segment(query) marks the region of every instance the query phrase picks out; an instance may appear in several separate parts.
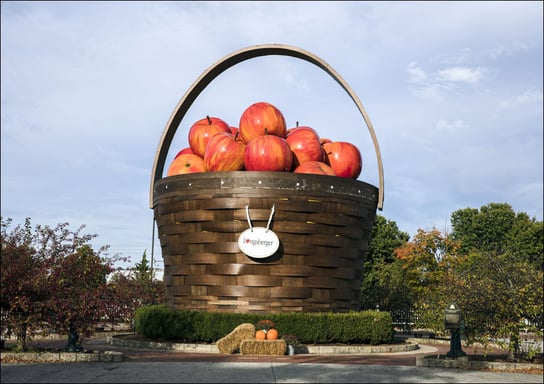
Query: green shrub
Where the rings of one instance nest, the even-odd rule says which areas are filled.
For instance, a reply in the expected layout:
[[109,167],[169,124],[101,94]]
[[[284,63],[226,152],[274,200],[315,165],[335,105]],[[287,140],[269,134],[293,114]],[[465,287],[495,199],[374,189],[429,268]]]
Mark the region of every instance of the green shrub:
[[259,320],[268,319],[274,321],[280,336],[284,334],[295,334],[301,343],[308,344],[324,344],[333,343],[356,344],[383,344],[392,343],[394,334],[390,312],[367,311],[340,313],[325,312],[321,313],[289,313],[267,314],[243,313],[229,313],[171,309],[164,304],[159,305],[140,307],[135,313],[135,332],[147,338],[187,342],[214,342],[230,333],[235,327],[243,323],[249,323],[256,324]]

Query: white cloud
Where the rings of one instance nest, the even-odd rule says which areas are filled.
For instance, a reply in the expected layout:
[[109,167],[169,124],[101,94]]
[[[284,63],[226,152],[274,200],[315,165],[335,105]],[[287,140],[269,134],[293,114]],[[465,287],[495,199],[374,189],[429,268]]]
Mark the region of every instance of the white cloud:
[[484,52],[487,56],[494,60],[500,59],[505,56],[509,57],[529,51],[531,48],[525,44],[516,41],[508,45],[501,45],[489,48]]
[[465,85],[473,85],[483,81],[486,69],[478,67],[474,68],[466,67],[457,67],[439,68],[432,71],[426,70],[421,67],[415,62],[410,62],[406,70],[408,75],[407,81],[410,85],[410,91],[419,98],[438,101],[443,100],[447,93],[456,90]]
[[455,67],[443,69],[438,71],[438,80],[448,82],[472,83],[476,83],[480,81],[483,77],[484,69],[479,68]]
[[444,119],[440,119],[436,124],[436,127],[437,131],[442,132],[447,132],[458,133],[465,130],[469,128],[469,124],[460,119],[458,119],[452,122],[449,122]]
[[504,109],[512,108],[513,107],[528,104],[539,103],[540,108],[543,100],[543,93],[542,89],[538,89],[530,88],[517,95],[510,99],[499,102],[499,108]]
[[428,77],[427,73],[420,67],[414,62],[410,63],[409,64],[407,70],[409,77],[408,81],[411,83],[422,83],[426,81]]

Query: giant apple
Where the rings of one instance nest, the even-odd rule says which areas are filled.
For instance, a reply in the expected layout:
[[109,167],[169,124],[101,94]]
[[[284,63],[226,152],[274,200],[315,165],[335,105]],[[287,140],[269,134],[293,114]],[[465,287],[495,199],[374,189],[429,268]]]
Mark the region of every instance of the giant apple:
[[232,171],[238,171],[244,168],[245,143],[238,139],[238,134],[233,136],[231,133],[221,132],[212,137],[208,142],[205,152],[204,159],[207,170],[211,172]]
[[188,138],[189,144],[194,154],[203,157],[205,152],[206,146],[210,138],[216,134],[222,132],[230,132],[230,126],[223,120],[217,117],[212,117],[206,116],[206,117],[195,122],[191,127],[189,131]]
[[271,135],[275,135],[285,139],[286,133],[286,125],[284,117],[280,110],[275,106],[267,102],[257,102],[245,109],[240,118],[239,127],[241,138],[244,142],[248,143],[257,136],[262,136],[266,134]]
[[346,178],[357,179],[361,172],[362,168],[362,159],[359,149],[353,144],[348,142],[336,141],[324,143],[323,148],[326,154],[326,160],[337,176]]
[[203,158],[195,154],[186,153],[180,155],[174,159],[169,168],[166,176],[171,176],[181,174],[195,173],[202,172],[206,172],[206,166]]
[[332,141],[331,139],[327,138],[320,138],[320,142],[322,145],[326,143],[331,143]]
[[295,168],[293,172],[297,173],[316,174],[332,176],[336,176],[336,175],[332,168],[323,162],[319,161],[307,161]]
[[186,148],[181,149],[176,155],[174,159],[181,155],[182,154],[188,153],[193,154],[194,154],[194,153],[190,147],[186,147]]
[[288,143],[285,139],[278,136],[269,134],[269,135],[258,136],[247,143],[244,156],[245,169],[248,171],[290,171],[293,160],[293,156]]
[[307,161],[317,161],[324,162],[324,153],[320,141],[318,133],[313,128],[306,126],[300,126],[295,128],[290,129],[287,135],[286,140],[289,145],[291,150],[293,153],[293,168],[295,168]]
[[329,143],[334,142],[331,139],[327,138],[320,138],[320,140],[319,140],[322,147],[323,157],[325,162],[327,163],[328,161],[327,156],[323,147],[323,146],[325,143]]

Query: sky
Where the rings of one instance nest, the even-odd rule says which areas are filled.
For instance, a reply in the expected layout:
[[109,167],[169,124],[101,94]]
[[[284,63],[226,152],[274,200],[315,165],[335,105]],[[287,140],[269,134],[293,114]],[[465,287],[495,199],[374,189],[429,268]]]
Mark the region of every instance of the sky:
[[[376,132],[384,168],[384,206],[379,213],[413,237],[419,229],[449,231],[451,214],[458,209],[479,208],[490,203],[505,203],[539,221],[543,221],[543,1],[452,2],[367,1],[211,2],[81,1],[37,2],[1,1],[1,215],[20,225],[29,216],[33,225],[55,225],[67,222],[73,231],[83,225],[85,233],[98,235],[93,241],[96,246],[109,245],[109,254],[131,258],[130,266],[140,261],[144,251],[154,255],[154,266],[162,269],[162,259],[149,202],[149,191],[153,161],[167,121],[188,88],[207,69],[223,57],[242,48],[260,44],[285,44],[307,50],[328,63],[351,87],[362,103]],[[167,165],[178,151],[188,145],[187,134],[192,123],[208,115],[217,116],[236,127],[245,108],[257,101],[269,101],[281,110],[289,128],[298,124],[312,126],[323,138],[354,143],[362,153],[363,167],[359,180],[378,186],[377,160],[369,132],[355,104],[330,76],[309,62],[285,56],[266,56],[239,63],[214,80],[196,100],[182,121],[168,152]]]

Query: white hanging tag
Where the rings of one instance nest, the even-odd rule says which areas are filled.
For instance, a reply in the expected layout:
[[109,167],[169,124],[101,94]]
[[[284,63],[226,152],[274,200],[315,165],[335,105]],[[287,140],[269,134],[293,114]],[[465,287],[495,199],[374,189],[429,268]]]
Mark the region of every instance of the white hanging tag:
[[255,258],[266,258],[271,256],[278,250],[280,245],[278,236],[269,228],[274,212],[274,206],[272,207],[270,216],[266,228],[262,227],[252,227],[251,220],[249,214],[249,206],[246,206],[246,214],[249,226],[249,228],[242,232],[238,240],[238,244],[241,251],[248,256]]

